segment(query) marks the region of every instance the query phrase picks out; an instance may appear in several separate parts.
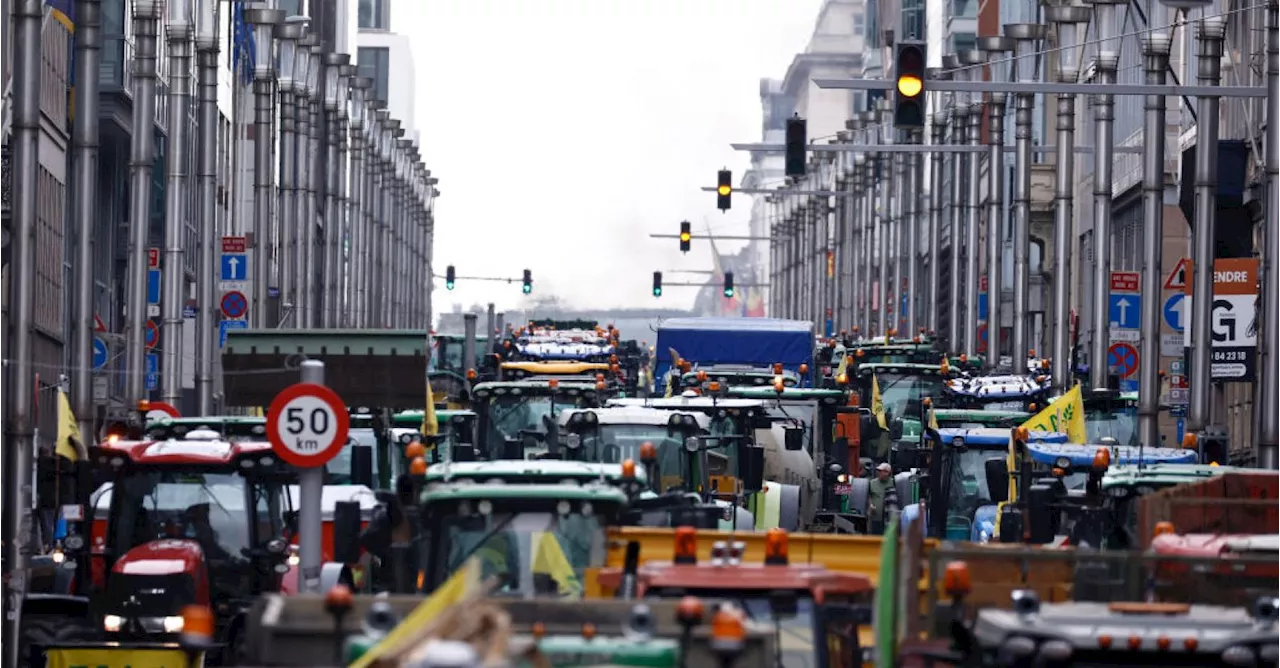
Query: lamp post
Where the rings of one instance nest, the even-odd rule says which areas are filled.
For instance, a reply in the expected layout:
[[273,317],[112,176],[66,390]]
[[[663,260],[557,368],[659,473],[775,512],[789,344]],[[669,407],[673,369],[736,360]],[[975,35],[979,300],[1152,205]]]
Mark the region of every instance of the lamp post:
[[346,87],[341,85],[341,67],[349,65],[350,55],[338,53],[325,53],[323,57],[323,98],[325,113],[325,136],[323,152],[325,159],[325,175],[322,255],[320,259],[323,284],[320,303],[321,315],[321,327],[334,328],[337,324],[338,293],[340,283],[338,257],[341,230],[338,192],[339,188],[338,145],[342,139],[337,115],[339,104],[338,91]]
[[74,409],[82,436],[93,434],[94,412],[92,385],[94,322],[95,229],[98,213],[99,133],[99,70],[101,58],[101,0],[76,0],[75,69],[75,114],[72,131],[74,188],[73,209],[75,237],[75,307],[74,361],[72,389]]
[[[1005,93],[991,92],[987,99],[988,123],[988,193],[986,226],[987,294],[988,306],[987,321],[987,367],[992,368],[998,365],[1002,352],[999,337],[1002,321],[1003,272],[1002,268],[1005,209],[1004,163],[1005,125],[1008,98]],[[1008,56],[1016,53],[1017,42],[1012,36],[981,37],[978,44],[985,52],[992,79],[997,80],[1006,78],[1013,67]]]
[[336,326],[350,327],[352,323],[351,301],[352,293],[351,279],[352,259],[352,229],[350,175],[348,168],[350,153],[348,145],[351,118],[350,83],[357,73],[357,67],[349,64],[339,67],[339,78],[337,120],[339,136],[338,141],[338,157],[336,169],[338,173],[338,219],[340,230],[336,243],[338,276],[336,297],[337,305]]
[[[962,202],[962,186],[965,173],[965,162],[970,156],[962,152],[951,155],[951,176],[948,197],[950,236],[950,259],[948,312],[949,316],[947,349],[954,352],[963,351],[967,341],[962,334],[961,292],[963,284],[961,280],[962,269],[965,209]],[[950,98],[950,118],[949,127],[950,143],[958,146],[964,144],[969,109],[960,95],[953,94]],[[953,73],[953,77],[959,80],[966,80],[966,74],[959,72],[961,65],[958,55],[950,54],[943,57],[943,67]]]
[[[1109,291],[1111,266],[1112,173],[1114,134],[1114,96],[1100,93],[1094,99],[1095,142],[1093,180],[1094,193],[1093,230],[1093,293],[1091,307],[1091,321],[1092,333],[1089,365],[1091,387],[1106,388],[1108,376],[1109,322]],[[1097,27],[1098,43],[1094,64],[1098,84],[1115,84],[1119,53],[1119,41],[1114,35],[1116,28],[1116,4],[1127,4],[1127,0],[1091,0],[1094,11],[1093,23]]]
[[296,176],[297,154],[297,118],[296,97],[298,89],[299,52],[305,50],[298,46],[309,20],[302,16],[290,16],[275,30],[278,47],[277,84],[280,124],[279,145],[279,159],[280,171],[277,208],[279,224],[277,242],[280,310],[279,323],[281,327],[296,321],[298,300],[296,279],[298,255],[297,198],[298,185]]
[[[1193,290],[1191,330],[1190,400],[1186,428],[1188,432],[1199,432],[1209,424],[1211,409],[1211,368],[1214,244],[1216,225],[1216,192],[1218,177],[1219,110],[1220,96],[1203,96],[1198,99],[1195,170],[1195,223],[1193,231]],[[1226,21],[1220,16],[1207,16],[1198,23],[1198,82],[1205,87],[1221,85],[1221,64]]]
[[191,93],[189,77],[193,30],[190,0],[167,0],[166,28],[169,58],[168,156],[166,181],[165,246],[163,266],[162,330],[163,342],[160,386],[162,401],[174,406],[182,405],[181,373],[184,319],[182,314],[185,298],[184,227],[187,198],[188,130],[188,116]]
[[350,120],[351,163],[350,206],[351,241],[350,260],[351,302],[349,306],[352,327],[365,328],[368,301],[366,291],[368,266],[366,262],[367,226],[364,212],[366,172],[365,158],[366,106],[366,95],[373,82],[370,78],[357,76],[351,79]]
[[214,415],[214,359],[217,349],[216,331],[218,318],[215,302],[215,281],[217,258],[215,246],[219,234],[217,216],[217,187],[219,110],[217,104],[219,53],[219,0],[196,0],[195,17],[195,43],[197,52],[198,82],[197,98],[199,123],[197,178],[198,200],[198,225],[200,244],[197,279],[196,356],[195,378],[197,394],[197,408],[200,415]]
[[317,261],[317,237],[318,191],[321,186],[317,183],[318,163],[322,157],[320,139],[321,131],[319,113],[323,92],[320,84],[321,48],[318,37],[314,35],[308,35],[304,107],[299,111],[306,116],[306,136],[299,139],[306,147],[306,158],[298,170],[306,175],[302,210],[300,214],[302,273],[298,287],[302,292],[299,327],[306,329],[318,326],[320,320],[317,316],[322,278],[319,273],[320,267]]
[[148,236],[152,211],[152,188],[155,157],[155,145],[157,29],[162,5],[158,0],[133,0],[133,29],[136,46],[132,66],[133,101],[134,105],[131,132],[130,240],[129,247],[126,347],[126,402],[132,407],[145,397],[145,375],[147,306]]
[[[1074,153],[1076,95],[1059,95],[1057,101],[1057,114],[1054,248],[1052,371],[1053,386],[1057,392],[1064,393],[1072,386],[1071,341],[1069,335],[1071,275],[1071,265],[1075,158]],[[1060,83],[1075,83],[1078,76],[1079,46],[1077,35],[1078,25],[1088,23],[1091,11],[1085,7],[1066,4],[1045,7],[1045,18],[1054,25],[1057,39],[1056,76]]]
[[[1145,100],[1145,113],[1143,172],[1143,258],[1141,285],[1143,294],[1154,296],[1162,292],[1162,264],[1164,188],[1164,166],[1166,147],[1166,98],[1162,95],[1146,95]],[[1162,318],[1162,300],[1148,298],[1143,302],[1140,317],[1140,330],[1148,335],[1141,338],[1139,357],[1148,361],[1139,368],[1138,426],[1140,443],[1160,444],[1159,421],[1159,403],[1160,381],[1156,362],[1160,354],[1159,339],[1154,334],[1159,332]],[[1170,35],[1161,31],[1146,33],[1143,40],[1146,84],[1165,85],[1171,45]]]
[[0,551],[6,571],[3,632],[0,639],[6,666],[19,666],[19,643],[21,628],[21,606],[27,590],[29,543],[31,524],[32,488],[28,479],[35,447],[33,337],[36,267],[36,236],[38,213],[39,142],[41,117],[40,102],[42,59],[42,19],[44,3],[40,0],[16,0],[10,4],[14,13],[13,94],[12,136],[14,168],[12,178],[14,239],[12,265],[9,269],[14,307],[6,355],[12,359],[7,398],[11,410],[4,426],[7,436],[3,449],[3,539]]
[[[978,333],[979,259],[980,191],[981,166],[979,156],[970,154],[967,164],[968,174],[966,201],[967,211],[965,254],[965,298],[964,351],[973,354],[977,351],[979,342]],[[966,116],[966,141],[968,145],[979,146],[981,139],[980,129],[982,118],[981,100],[968,99],[968,112]],[[986,63],[986,56],[981,50],[968,50],[957,54],[961,65],[965,67],[965,80],[977,80],[975,68]],[[999,314],[999,301],[989,305],[989,321],[994,321],[996,325],[994,329],[988,324],[988,358],[997,349],[996,345],[999,339],[998,318],[990,318],[991,314]]]
[[[863,283],[869,286],[874,284],[876,273],[872,273],[878,258],[876,252],[878,240],[875,185],[878,174],[880,155],[875,153],[867,153],[865,157],[862,179],[864,196],[862,201],[863,245],[862,253],[865,260],[864,269],[866,276]],[[875,302],[871,292],[863,292],[864,309],[860,316],[860,333],[864,336],[870,336],[873,324],[872,309]],[[879,117],[877,111],[869,110],[859,113],[864,130],[863,137],[867,144],[873,144],[877,135],[875,126]]]
[[245,20],[252,28],[256,46],[264,56],[255,59],[253,88],[255,112],[254,169],[254,221],[253,228],[254,264],[252,312],[251,320],[257,328],[267,328],[268,290],[271,283],[271,265],[275,250],[271,232],[273,187],[273,154],[275,102],[275,59],[271,57],[274,27],[284,21],[284,13],[280,10],[256,8],[244,10]]
[[[1031,349],[1029,301],[1030,285],[1030,239],[1032,138],[1035,95],[1027,93],[1017,93],[1015,97],[1015,131],[1016,135],[1015,162],[1013,241],[1013,346],[1011,356],[1015,370],[1024,369]],[[1048,30],[1042,23],[1005,24],[1005,33],[1016,41],[1015,75],[1020,82],[1034,82],[1037,78],[1035,53]]]

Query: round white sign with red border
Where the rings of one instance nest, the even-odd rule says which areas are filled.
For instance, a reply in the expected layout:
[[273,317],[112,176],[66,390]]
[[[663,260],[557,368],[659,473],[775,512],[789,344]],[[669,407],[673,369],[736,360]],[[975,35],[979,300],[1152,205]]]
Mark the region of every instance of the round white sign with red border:
[[152,401],[148,403],[148,409],[145,414],[145,419],[147,422],[169,418],[180,418],[181,416],[178,410],[170,404],[163,402]]
[[346,444],[349,430],[349,415],[345,404],[335,391],[325,386],[311,383],[297,383],[281,391],[272,401],[267,414],[267,435],[275,453],[287,462],[301,468],[320,467],[333,459]]

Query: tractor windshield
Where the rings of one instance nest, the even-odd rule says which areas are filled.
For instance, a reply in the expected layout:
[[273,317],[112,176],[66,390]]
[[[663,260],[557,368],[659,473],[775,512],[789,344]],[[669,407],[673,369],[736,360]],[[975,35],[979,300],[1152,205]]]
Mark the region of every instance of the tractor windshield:
[[948,493],[948,524],[963,519],[971,523],[977,508],[992,503],[985,472],[985,460],[1003,458],[1004,453],[998,450],[967,449],[956,454],[952,459]]
[[658,462],[664,473],[680,474],[682,470],[683,454],[683,434],[672,430],[666,425],[622,424],[605,424],[582,434],[582,461],[616,464],[628,459],[640,461],[639,447],[644,443],[652,443],[658,450]]
[[559,396],[554,398],[548,395],[518,395],[504,394],[494,396],[487,401],[485,407],[487,420],[486,437],[488,443],[502,443],[508,440],[520,438],[521,430],[544,432],[543,417],[549,417],[554,420],[562,410],[581,407],[583,403],[581,396]]
[[[1130,446],[1137,446],[1137,412],[1135,406],[1127,406],[1115,405],[1102,408],[1086,408],[1085,425],[1089,443],[1100,443],[1104,437],[1114,438],[1119,445]],[[1147,444],[1154,446],[1160,444]]]
[[[571,513],[522,512],[458,515],[442,518],[440,544],[446,552],[446,572],[453,572],[472,556],[479,558],[485,578],[496,576],[500,583],[497,590],[500,594],[581,596],[584,569],[603,566],[606,554],[604,528],[597,514]],[[480,512],[488,502],[481,501]]]
[[[877,373],[875,377],[878,383],[882,401],[889,417],[902,417],[909,403],[917,404],[925,397],[939,397],[943,395],[944,380],[940,376],[919,374]],[[868,400],[865,405],[870,405],[870,382],[866,381],[867,389],[864,395]]]

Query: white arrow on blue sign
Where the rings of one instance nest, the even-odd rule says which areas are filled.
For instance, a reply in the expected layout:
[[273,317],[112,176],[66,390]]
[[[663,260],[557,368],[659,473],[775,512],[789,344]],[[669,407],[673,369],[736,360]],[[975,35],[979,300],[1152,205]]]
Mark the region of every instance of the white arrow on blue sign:
[[109,352],[107,344],[101,337],[94,337],[93,342],[93,370],[98,371],[105,367],[109,358]]
[[247,254],[223,254],[221,257],[221,267],[220,280],[225,281],[242,281],[246,280],[247,272]]
[[1176,293],[1168,298],[1165,302],[1163,308],[1163,316],[1166,323],[1174,330],[1178,332],[1183,332],[1185,327],[1186,301],[1184,293]]
[[1138,329],[1140,325],[1141,295],[1132,294],[1121,294],[1111,293],[1109,303],[1109,326],[1124,329]]

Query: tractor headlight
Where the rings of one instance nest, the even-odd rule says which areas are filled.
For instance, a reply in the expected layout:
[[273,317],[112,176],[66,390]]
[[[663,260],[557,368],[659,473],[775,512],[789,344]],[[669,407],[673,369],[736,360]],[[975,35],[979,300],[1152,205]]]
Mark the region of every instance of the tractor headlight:
[[580,435],[576,433],[571,433],[566,436],[566,447],[572,450],[580,447],[582,440]]
[[1069,469],[1071,466],[1071,462],[1070,458],[1063,456],[1065,457],[1058,457],[1055,461],[1055,467],[1065,469]]
[[694,437],[687,437],[684,442],[685,449],[689,452],[695,452],[699,451],[700,447],[700,443],[698,438]]
[[163,618],[163,628],[165,633],[179,633],[183,631],[184,627],[184,618],[180,616],[168,616]]
[[108,614],[103,617],[103,626],[105,631],[110,632],[119,632],[124,623],[124,618],[118,615],[114,615]]

